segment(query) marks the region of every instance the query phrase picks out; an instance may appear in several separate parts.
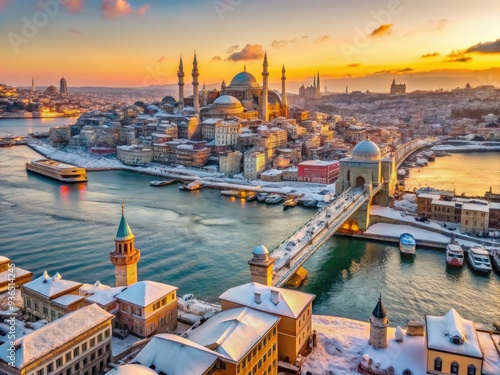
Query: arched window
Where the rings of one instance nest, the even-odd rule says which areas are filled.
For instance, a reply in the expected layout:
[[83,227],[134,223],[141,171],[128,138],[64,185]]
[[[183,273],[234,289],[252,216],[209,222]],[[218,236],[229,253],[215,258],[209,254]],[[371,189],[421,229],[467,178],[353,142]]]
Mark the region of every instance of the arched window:
[[472,364],[468,366],[468,368],[467,375],[476,375],[476,367]]
[[459,364],[455,361],[451,363],[450,373],[453,374],[459,374]]
[[436,359],[435,357],[434,364],[434,370],[442,371],[440,370],[442,370],[442,362],[441,358],[437,357]]

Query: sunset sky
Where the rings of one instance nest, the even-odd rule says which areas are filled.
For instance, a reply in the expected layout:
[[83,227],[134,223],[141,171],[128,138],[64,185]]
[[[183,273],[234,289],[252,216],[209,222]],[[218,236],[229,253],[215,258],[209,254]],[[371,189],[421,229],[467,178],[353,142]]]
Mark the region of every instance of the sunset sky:
[[0,0],[0,82],[15,86],[29,86],[33,75],[37,86],[58,85],[60,77],[65,77],[69,86],[93,86],[136,87],[161,84],[176,84],[179,55],[183,56],[187,84],[191,82],[192,57],[195,49],[198,57],[200,80],[208,85],[219,85],[223,79],[227,82],[245,66],[260,81],[263,52],[267,50],[272,87],[279,87],[282,63],[286,66],[289,89],[294,92],[302,84],[311,84],[313,74],[320,70],[322,90],[341,91],[348,85],[350,90],[388,91],[388,86],[394,77],[397,82],[411,83],[413,89],[463,86],[469,80],[473,85],[488,84],[500,85],[500,0],[352,0],[161,0],[138,1],[132,0]]

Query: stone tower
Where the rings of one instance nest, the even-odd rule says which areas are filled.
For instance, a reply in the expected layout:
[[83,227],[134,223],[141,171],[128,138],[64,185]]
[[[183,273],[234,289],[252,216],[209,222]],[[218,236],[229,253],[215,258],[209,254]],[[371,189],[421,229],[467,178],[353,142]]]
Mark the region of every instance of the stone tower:
[[282,83],[282,116],[286,118],[288,118],[288,107],[286,93],[286,82],[285,84],[286,78],[286,71],[284,65],[283,66],[282,71],[282,75],[281,79]]
[[270,286],[272,283],[272,274],[273,266],[275,262],[274,258],[269,257],[269,252],[266,247],[261,244],[252,249],[253,258],[247,262],[250,266],[251,276],[251,281]]
[[382,303],[381,295],[380,294],[378,302],[375,308],[372,313],[372,317],[369,319],[370,327],[370,336],[369,343],[373,348],[377,349],[382,348],[386,348],[388,344],[387,329],[389,321],[386,317],[387,315]]
[[194,110],[196,114],[199,114],[199,97],[198,88],[199,84],[198,80],[199,74],[198,69],[198,65],[197,60],[196,53],[195,51],[194,56],[192,73],[193,83],[192,81],[193,89],[193,104]]
[[67,80],[66,82],[65,78],[61,78],[60,83],[60,94],[62,95],[66,95],[67,93]]
[[128,286],[137,282],[138,278],[137,265],[140,259],[140,251],[134,247],[134,236],[128,224],[124,215],[124,206],[122,202],[122,215],[118,230],[115,239],[115,250],[110,253],[110,259],[115,267],[115,286]]
[[178,83],[179,97],[178,101],[179,105],[179,108],[182,108],[184,105],[184,72],[183,68],[182,55],[180,58],[179,68],[177,73],[178,79]]
[[262,92],[261,109],[261,119],[267,122],[269,118],[268,115],[268,78],[269,74],[268,71],[267,52],[265,52],[263,63],[263,70],[262,74],[263,78],[263,88]]

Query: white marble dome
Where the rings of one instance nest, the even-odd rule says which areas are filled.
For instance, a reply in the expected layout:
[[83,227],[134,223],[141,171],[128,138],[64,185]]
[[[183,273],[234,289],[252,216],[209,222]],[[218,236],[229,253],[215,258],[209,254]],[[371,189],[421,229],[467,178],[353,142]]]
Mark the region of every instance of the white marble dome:
[[381,152],[379,147],[373,142],[367,139],[359,143],[353,148],[352,153],[352,160],[371,161],[376,161],[381,160]]
[[241,106],[241,102],[236,98],[230,95],[223,95],[219,97],[213,102],[214,105],[231,106]]

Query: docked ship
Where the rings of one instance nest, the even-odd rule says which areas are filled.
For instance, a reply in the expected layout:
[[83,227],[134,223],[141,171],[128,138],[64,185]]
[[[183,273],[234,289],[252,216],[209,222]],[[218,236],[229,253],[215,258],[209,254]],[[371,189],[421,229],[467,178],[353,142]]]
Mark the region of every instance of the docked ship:
[[79,182],[87,182],[86,169],[53,160],[43,158],[41,159],[37,159],[26,163],[26,169],[33,172],[64,182],[76,183]]
[[462,267],[464,262],[464,252],[463,248],[459,245],[455,243],[449,243],[446,247],[446,263],[448,266],[457,267]]
[[180,186],[179,187],[180,190],[185,190],[189,191],[198,190],[202,188],[202,184],[196,181],[193,182],[187,183],[186,183]]
[[401,255],[403,255],[414,256],[416,251],[416,242],[414,238],[411,234],[407,233],[403,233],[400,235],[399,246],[399,247]]
[[171,179],[169,180],[155,180],[150,182],[151,187],[152,186],[156,186],[157,187],[169,185],[177,182],[177,180],[175,179]]
[[480,246],[472,246],[468,251],[468,256],[469,264],[474,271],[484,274],[489,274],[492,269],[489,257],[489,253],[484,247]]

